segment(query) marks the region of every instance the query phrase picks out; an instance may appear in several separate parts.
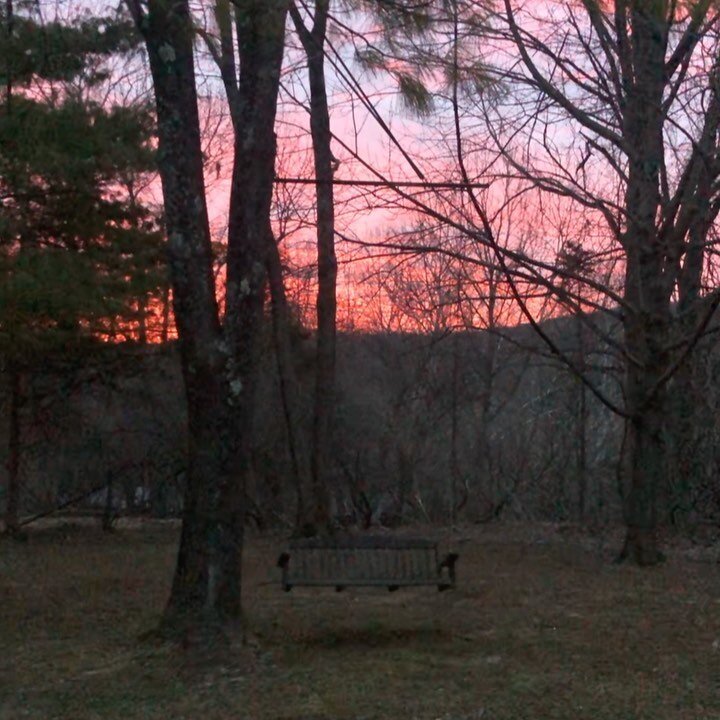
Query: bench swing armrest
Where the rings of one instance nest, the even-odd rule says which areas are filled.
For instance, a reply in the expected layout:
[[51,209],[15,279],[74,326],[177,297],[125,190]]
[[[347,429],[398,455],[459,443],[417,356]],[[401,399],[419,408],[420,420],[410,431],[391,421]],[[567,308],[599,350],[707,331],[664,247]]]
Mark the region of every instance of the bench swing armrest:
[[438,589],[447,589],[455,586],[456,580],[455,564],[459,557],[458,553],[451,552],[447,554],[439,564],[438,567],[438,572],[441,577],[445,568],[448,570],[448,578],[449,582],[441,582]]
[[283,552],[279,557],[277,563],[277,567],[282,568],[282,585],[283,589],[287,592],[291,590],[293,586],[288,583],[288,567],[290,559],[289,553]]

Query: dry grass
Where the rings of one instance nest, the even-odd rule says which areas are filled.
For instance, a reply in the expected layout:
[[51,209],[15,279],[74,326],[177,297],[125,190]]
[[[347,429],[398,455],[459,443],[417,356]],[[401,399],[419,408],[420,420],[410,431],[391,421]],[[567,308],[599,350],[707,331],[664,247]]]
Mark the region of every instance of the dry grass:
[[664,567],[648,570],[612,565],[597,543],[574,533],[558,533],[555,528],[499,527],[468,529],[442,539],[460,549],[459,589],[443,594],[433,590],[367,591],[297,590],[285,595],[277,584],[274,563],[281,539],[252,538],[246,557],[246,605],[253,638],[250,650],[222,653],[213,663],[199,664],[180,649],[138,641],[139,636],[154,625],[165,599],[173,566],[177,530],[173,526],[152,523],[123,527],[108,537],[94,527],[55,527],[33,532],[27,543],[0,542],[0,718],[136,719],[159,718],[165,720],[239,718],[314,720],[376,718],[465,720],[476,719],[715,719],[720,717],[720,567],[676,546]]

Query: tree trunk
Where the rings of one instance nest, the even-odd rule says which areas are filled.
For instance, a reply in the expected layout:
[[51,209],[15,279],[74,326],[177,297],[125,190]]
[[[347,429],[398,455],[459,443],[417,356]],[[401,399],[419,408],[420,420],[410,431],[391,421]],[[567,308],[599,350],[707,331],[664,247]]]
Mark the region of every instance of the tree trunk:
[[[588,477],[587,454],[587,388],[583,382],[577,381],[577,388],[578,396],[577,400],[576,435],[577,444],[576,451],[576,458],[578,493],[578,517],[580,524],[585,521],[587,515],[588,495]],[[578,344],[578,362],[577,366],[580,372],[584,374],[586,370],[585,344],[582,319],[579,315],[575,319]]]
[[9,416],[8,456],[7,467],[7,489],[5,515],[5,532],[11,536],[18,535],[20,527],[19,522],[19,510],[20,482],[19,477],[21,449],[20,410],[22,402],[22,379],[21,374],[16,368],[10,368],[8,373],[10,389]]
[[[5,83],[6,103],[6,112],[9,116],[11,112],[13,89],[13,68],[12,53],[7,53],[5,72],[6,71]],[[14,7],[13,0],[6,0],[5,4],[6,24],[6,32],[9,40],[13,35],[15,22],[14,13]]]
[[[235,130],[234,160],[229,217],[225,326],[220,323],[215,292],[193,59],[193,29],[188,0],[149,0],[147,13],[139,0],[128,0],[129,7],[146,40],[156,96],[159,132],[159,162],[164,196],[175,319],[181,346],[182,366],[188,404],[189,462],[180,546],[172,590],[165,614],[165,627],[205,633],[229,622],[241,620],[241,562],[245,500],[244,480],[250,469],[251,436],[256,363],[264,297],[266,257],[276,149],[274,127],[288,0],[235,0],[237,41],[241,72],[237,85],[233,65],[222,67]],[[224,58],[235,58],[232,46],[223,45]],[[222,41],[233,40],[226,24]]]
[[163,345],[167,343],[169,339],[170,313],[170,307],[171,303],[170,296],[170,287],[166,286],[162,292],[162,311],[161,334],[160,340]]
[[238,481],[225,486],[222,498],[225,526],[232,530],[223,543],[221,601],[226,612],[239,616],[241,605],[240,565],[233,551],[234,544],[241,548],[245,498],[244,479],[252,470],[252,420],[254,414],[256,375],[265,296],[267,259],[272,235],[270,220],[276,153],[275,119],[284,46],[288,0],[236,0],[236,26],[240,72],[236,105],[231,103],[235,136],[235,151],[229,212],[226,305],[224,328],[229,355],[226,370],[230,387],[230,402],[236,409],[233,415],[234,431],[238,441],[233,461]]
[[[212,271],[211,245],[204,184],[200,130],[193,60],[193,28],[187,0],[149,0],[147,13],[138,0],[129,0],[129,7],[146,42],[153,79],[157,108],[159,143],[159,167],[162,182],[168,238],[168,251],[175,319],[180,341],[182,369],[188,409],[188,471],[180,545],[172,588],[163,619],[163,628],[169,632],[213,634],[222,623],[238,616],[238,608],[228,614],[221,589],[238,585],[242,534],[228,521],[224,504],[226,489],[237,484],[237,473],[233,463],[238,443],[226,367],[229,356],[222,337]],[[223,561],[228,552],[233,556],[233,564]]]
[[651,565],[663,559],[657,544],[657,498],[664,474],[665,449],[663,437],[666,389],[661,386],[661,378],[668,364],[667,342],[669,337],[669,296],[658,268],[660,261],[657,255],[638,258],[639,253],[629,252],[626,276],[626,296],[639,311],[628,311],[625,320],[625,339],[628,356],[625,380],[626,409],[629,417],[624,468],[626,481],[629,486],[624,499],[624,513],[627,530],[625,545],[620,557],[632,557],[638,564]]
[[626,494],[624,511],[627,533],[621,557],[628,556],[643,565],[655,564],[662,559],[657,543],[657,491],[663,476],[663,416],[665,392],[659,382],[667,366],[672,278],[666,267],[667,249],[658,234],[656,217],[660,203],[659,172],[663,162],[663,112],[662,107],[667,36],[662,30],[666,22],[663,7],[640,5],[632,9],[632,61],[635,73],[633,86],[626,96],[623,134],[628,146],[629,163],[625,205],[628,210],[627,227],[624,239],[626,254],[625,297],[628,307],[624,316],[624,327],[627,364],[625,379],[626,412],[629,417],[626,468],[629,490]]
[[[707,421],[714,415],[707,393],[703,391],[703,366],[707,361],[705,350],[698,348],[695,354],[686,360],[676,373],[669,388],[671,408],[669,428],[673,446],[672,457],[667,458],[672,474],[668,479],[667,508],[671,522],[687,521],[693,506],[693,491],[701,483],[714,481],[707,471],[710,440],[704,441],[705,429],[713,423]],[[702,163],[695,201],[700,211],[688,234],[688,242],[677,285],[678,295],[676,341],[681,345],[690,341],[706,309],[702,296],[702,283],[708,237],[713,215],[710,208],[712,180],[706,163]]]
[[337,268],[334,239],[334,204],[333,183],[334,159],[330,148],[331,136],[327,95],[324,72],[324,53],[329,5],[329,0],[316,0],[313,27],[308,31],[295,7],[291,6],[291,15],[307,56],[311,99],[311,113],[310,120],[316,179],[318,271],[316,384],[314,409],[311,464],[314,505],[312,523],[317,531],[330,530],[330,477],[332,421],[334,414],[335,396],[336,334],[336,290]]
[[626,471],[630,481],[630,486],[624,501],[624,513],[626,528],[626,536],[620,559],[630,558],[639,565],[655,565],[664,558],[658,548],[657,535],[657,490],[664,466],[665,452],[663,440],[663,416],[660,402],[656,401],[643,412],[641,417],[630,420],[628,430]]
[[104,532],[111,532],[116,518],[116,514],[114,504],[114,479],[112,471],[108,471],[106,475],[106,481],[105,491],[106,489],[105,505],[101,521],[101,527]]
[[138,343],[143,346],[147,345],[147,298],[144,296],[138,304]]
[[289,333],[289,314],[282,274],[281,258],[275,240],[271,238],[268,253],[268,276],[271,295],[273,328],[276,357],[281,399],[288,441],[288,449],[296,492],[296,532],[304,532],[303,525],[308,517],[307,492],[310,486],[310,475],[305,444],[302,437],[299,416],[299,390],[297,378],[292,360],[292,351]]
[[[5,532],[11,536],[17,536],[19,532],[19,505],[20,485],[19,478],[21,446],[20,429],[20,408],[22,401],[22,378],[20,372],[10,364],[8,371],[10,391],[9,416],[8,456],[7,465],[7,489],[5,513]],[[6,73],[6,112],[9,116],[12,111],[13,81],[11,54],[7,56]],[[14,9],[13,0],[6,0],[5,7],[7,36],[11,39],[14,29]]]
[[458,490],[460,479],[460,474],[458,454],[458,430],[459,376],[459,357],[458,338],[456,334],[453,339],[452,358],[451,419],[450,465],[450,510],[449,517],[452,528],[457,524],[458,504]]

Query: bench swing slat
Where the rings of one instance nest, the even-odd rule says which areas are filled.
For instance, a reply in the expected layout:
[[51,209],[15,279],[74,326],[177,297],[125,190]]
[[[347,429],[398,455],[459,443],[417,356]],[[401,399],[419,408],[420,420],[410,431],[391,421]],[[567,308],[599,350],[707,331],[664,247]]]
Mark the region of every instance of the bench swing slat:
[[378,536],[352,536],[329,539],[323,538],[298,539],[290,542],[287,548],[280,556],[277,564],[282,570],[282,588],[288,592],[295,586],[319,587],[324,586],[335,587],[338,592],[349,586],[386,587],[392,591],[402,587],[436,585],[439,591],[454,588],[456,580],[455,564],[459,556],[455,553],[448,553],[439,561],[438,545],[433,541],[422,538],[389,538]]

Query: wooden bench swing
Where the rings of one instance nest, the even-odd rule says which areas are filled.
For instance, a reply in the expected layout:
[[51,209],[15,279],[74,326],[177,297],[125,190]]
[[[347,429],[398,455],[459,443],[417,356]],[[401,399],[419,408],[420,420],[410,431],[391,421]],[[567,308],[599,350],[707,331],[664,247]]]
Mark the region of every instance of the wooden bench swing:
[[352,586],[387,587],[390,592],[402,587],[435,585],[441,591],[455,587],[456,578],[455,564],[459,556],[455,553],[448,553],[439,561],[438,543],[426,539],[371,536],[345,536],[333,538],[308,538],[292,540],[279,558],[277,564],[282,570],[282,587],[286,592],[297,586],[334,586],[338,592]]

